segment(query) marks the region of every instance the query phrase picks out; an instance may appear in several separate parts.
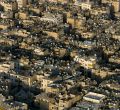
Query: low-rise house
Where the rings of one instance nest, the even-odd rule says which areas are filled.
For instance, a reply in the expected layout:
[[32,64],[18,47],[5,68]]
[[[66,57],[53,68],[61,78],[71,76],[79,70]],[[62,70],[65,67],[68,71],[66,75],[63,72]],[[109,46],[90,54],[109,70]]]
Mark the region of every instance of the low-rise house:
[[40,48],[35,48],[34,50],[34,54],[42,56],[44,55],[44,51]]
[[14,26],[14,21],[9,19],[4,19],[0,21],[0,29],[5,30],[9,28]]
[[45,75],[42,79],[41,84],[41,88],[46,91],[48,90],[46,89],[49,89],[48,85],[53,83],[54,82],[58,80],[61,80],[61,77],[57,76],[59,77],[53,77],[55,76],[51,77],[50,78],[50,74],[45,74]]
[[115,39],[120,41],[120,34],[113,34],[112,38],[113,37]]
[[75,95],[71,94],[69,95],[65,94],[63,95],[59,95],[59,97],[53,94],[48,94],[42,93],[44,94],[37,95],[35,101],[36,105],[38,106],[43,110],[43,109],[46,110],[62,110],[67,109],[71,107],[73,105],[78,101],[81,99],[80,95]]
[[117,12],[119,12],[120,10],[120,1],[118,0],[102,0],[102,3],[105,3],[112,4],[113,8],[114,6],[114,11]]
[[81,64],[82,67],[83,65],[83,67],[91,69],[94,68],[95,65],[97,60],[95,59],[97,58],[89,58],[85,57],[75,56],[74,58],[74,62],[75,61]]
[[95,33],[93,32],[81,32],[81,36],[84,38],[93,38],[95,35]]
[[27,6],[28,0],[15,0],[17,1],[18,9],[23,8],[25,8]]
[[3,62],[5,63],[1,63],[0,66],[0,72],[8,73],[10,71],[11,67],[11,63],[9,62]]
[[14,15],[12,11],[7,11],[5,12],[0,12],[0,17],[3,19],[9,19],[13,18],[13,14]]
[[1,98],[0,103],[0,109],[5,110],[28,110],[28,105],[27,104],[16,101],[12,101],[14,100],[10,98],[11,99],[6,99],[1,93],[0,95],[0,100]]
[[12,11],[16,11],[18,7],[17,6],[17,2],[13,1],[9,1],[3,0],[1,1],[0,2],[0,3],[4,8],[5,11],[12,10]]
[[28,14],[25,12],[19,12],[18,14],[19,18],[25,20],[23,19],[28,19]]
[[27,30],[21,29],[14,29],[10,31],[9,34],[10,35],[14,35],[24,37],[28,37],[30,34],[30,32],[25,31]]

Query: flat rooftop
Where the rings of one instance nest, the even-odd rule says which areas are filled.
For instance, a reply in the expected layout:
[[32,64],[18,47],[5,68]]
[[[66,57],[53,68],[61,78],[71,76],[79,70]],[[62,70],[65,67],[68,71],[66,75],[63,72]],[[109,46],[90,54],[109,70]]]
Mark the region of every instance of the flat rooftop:
[[90,92],[84,96],[83,99],[89,98],[90,99],[97,100],[101,100],[105,98],[105,95],[92,92]]

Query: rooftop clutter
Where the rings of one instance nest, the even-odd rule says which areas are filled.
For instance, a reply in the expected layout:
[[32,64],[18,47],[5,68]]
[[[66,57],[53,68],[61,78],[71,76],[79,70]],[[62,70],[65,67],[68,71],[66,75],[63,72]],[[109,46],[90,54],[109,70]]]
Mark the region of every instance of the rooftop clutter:
[[50,1],[38,0],[16,0],[12,1],[8,0],[1,0],[0,3],[0,86],[0,109],[6,109],[10,108],[10,110],[18,109],[27,110],[42,110],[63,110],[67,109],[74,110],[86,109],[99,110],[115,110],[119,109],[120,103],[119,104],[120,96],[119,98],[120,92],[119,88],[120,80],[120,68],[120,63],[119,59],[120,53],[120,36],[119,32],[120,24],[119,1],[105,0],[84,0],[74,1],[70,0],[66,1],[62,0],[54,0]]

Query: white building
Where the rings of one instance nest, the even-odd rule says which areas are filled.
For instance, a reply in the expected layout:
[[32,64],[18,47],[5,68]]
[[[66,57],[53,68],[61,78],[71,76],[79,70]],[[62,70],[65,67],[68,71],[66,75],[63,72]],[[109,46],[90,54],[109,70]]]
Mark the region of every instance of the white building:
[[104,100],[106,96],[105,95],[92,92],[90,92],[84,96],[83,99],[83,100],[95,103],[101,103],[103,100],[103,98]]
[[92,6],[92,4],[87,2],[88,3],[81,3],[81,7],[83,10],[87,9],[91,10]]

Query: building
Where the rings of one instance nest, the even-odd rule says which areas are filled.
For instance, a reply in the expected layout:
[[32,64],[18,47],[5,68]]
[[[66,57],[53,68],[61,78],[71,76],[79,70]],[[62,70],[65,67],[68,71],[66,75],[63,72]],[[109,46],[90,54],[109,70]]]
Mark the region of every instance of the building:
[[115,39],[120,41],[120,34],[117,34],[117,33],[112,36],[114,39]]
[[17,9],[17,2],[10,1],[2,0],[4,1],[0,1],[1,6],[3,6],[5,11],[12,10],[12,11],[16,11]]
[[59,39],[59,34],[57,32],[47,31],[43,31],[47,34],[49,34],[47,35],[57,40]]
[[72,17],[67,17],[67,23],[72,25],[73,27],[78,28],[78,29],[82,27],[85,21],[85,18],[80,16],[81,17],[76,18]]
[[20,19],[25,20],[29,19],[28,12],[27,12],[23,10],[21,10],[20,12],[19,10],[18,16]]
[[10,70],[11,66],[12,65],[8,62],[3,62],[5,63],[1,63],[0,66],[0,72],[2,72],[6,73]]
[[24,29],[14,29],[10,31],[9,34],[10,35],[20,36],[25,38],[26,36],[27,38],[30,34],[30,32],[28,32]]
[[54,81],[60,80],[60,77],[50,77],[50,74],[45,74],[45,75],[42,79],[41,84],[41,88],[47,92],[48,90],[49,92],[50,87],[48,85],[52,84]]
[[66,53],[66,49],[62,48],[55,48],[54,51],[55,55],[61,57],[63,57]]
[[17,0],[18,8],[19,9],[27,6],[28,0]]
[[34,54],[42,56],[44,55],[44,51],[40,48],[38,47],[37,49],[37,46],[34,50]]
[[73,106],[71,105],[73,105],[82,98],[80,97],[82,96],[78,95],[71,94],[69,95],[65,94],[65,96],[63,95],[61,99],[59,101],[59,110],[64,110],[69,108]]
[[95,36],[94,32],[81,32],[82,39],[83,38],[87,38],[85,39],[89,38],[93,38]]
[[83,10],[87,9],[90,10],[92,9],[92,3],[86,2],[88,3],[81,3],[81,5],[80,5]]
[[107,3],[112,4],[113,7],[115,12],[119,12],[120,10],[120,0],[102,0],[102,3]]
[[109,76],[117,74],[115,72],[110,70],[106,68],[102,68],[98,69],[99,68],[95,69],[92,69],[92,73],[95,75],[100,76],[98,77],[104,78]]
[[0,13],[0,17],[4,19],[8,19],[13,18],[13,12],[11,11],[5,11],[7,12],[2,12]]
[[39,106],[41,110],[64,110],[69,108],[74,104],[81,99],[81,96],[79,95],[72,95],[74,94],[66,95],[68,94],[61,95],[58,97],[54,94],[47,94],[44,93],[37,95],[35,99],[36,106]]
[[94,6],[90,11],[90,12],[92,15],[96,15],[109,14],[110,10],[110,8],[109,7],[105,7],[103,6],[99,7],[95,6],[97,7]]
[[[99,110],[100,105],[99,104],[89,103],[91,102],[86,102],[82,101],[82,102],[77,103],[76,108],[78,109],[74,109],[77,110]],[[73,108],[69,109],[72,110],[74,110]]]
[[15,44],[14,40],[13,40],[6,38],[4,37],[6,36],[1,36],[0,41],[1,46],[3,44],[7,46],[11,46]]
[[37,95],[35,99],[35,101],[34,101],[36,106],[40,107],[41,110],[56,110],[57,106],[57,102],[54,98],[54,95],[52,98],[52,95],[43,93],[38,95]]
[[90,92],[84,96],[83,99],[83,100],[95,103],[99,103],[98,104],[102,102],[103,100],[103,98],[104,100],[106,96],[102,94],[95,93],[91,92]]
[[81,57],[77,55],[77,56],[74,57],[74,61],[78,62],[79,64],[80,62],[80,65],[88,69],[94,68],[94,67],[96,63],[96,58],[91,58],[93,57],[89,58],[85,57]]
[[16,101],[13,101],[12,97],[9,97],[9,99],[6,99],[1,93],[0,95],[0,110],[28,110],[28,108],[27,104]]

